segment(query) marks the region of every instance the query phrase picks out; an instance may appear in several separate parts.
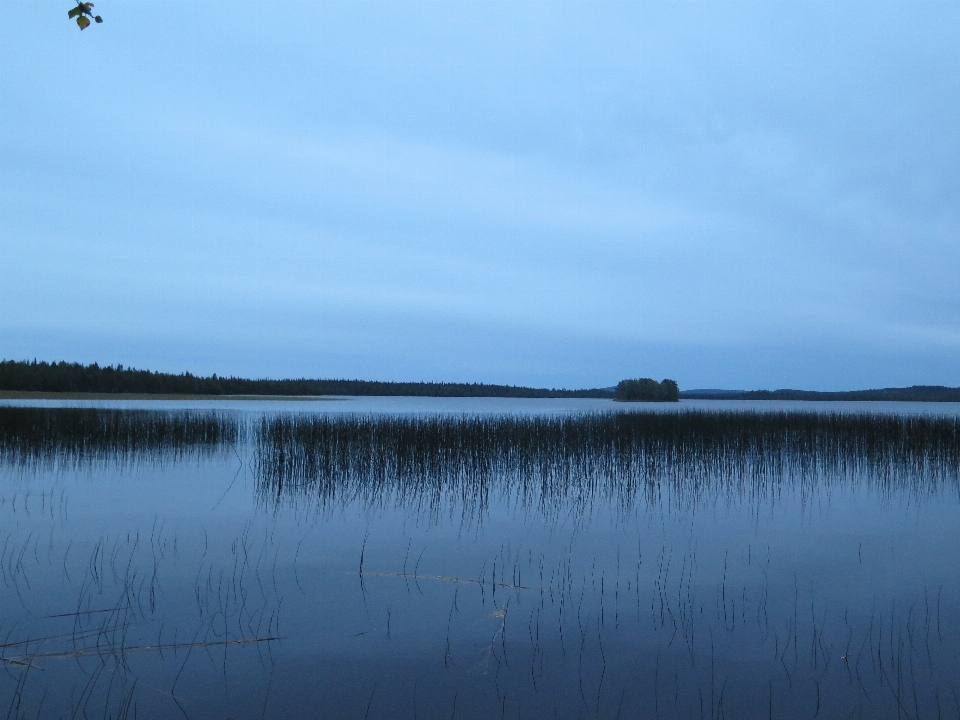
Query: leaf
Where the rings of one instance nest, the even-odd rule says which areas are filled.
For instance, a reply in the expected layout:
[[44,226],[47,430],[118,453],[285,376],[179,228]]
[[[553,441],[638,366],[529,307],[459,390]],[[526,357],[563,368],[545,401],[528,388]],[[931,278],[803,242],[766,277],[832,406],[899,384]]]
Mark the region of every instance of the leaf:
[[96,23],[102,23],[103,21],[101,17],[102,16],[97,15],[94,19]]
[[83,30],[90,25],[90,21],[86,16],[80,15],[77,19],[77,23],[81,30]]
[[72,9],[68,13],[68,18],[72,18],[79,15],[83,12],[82,8],[79,4],[78,6]]

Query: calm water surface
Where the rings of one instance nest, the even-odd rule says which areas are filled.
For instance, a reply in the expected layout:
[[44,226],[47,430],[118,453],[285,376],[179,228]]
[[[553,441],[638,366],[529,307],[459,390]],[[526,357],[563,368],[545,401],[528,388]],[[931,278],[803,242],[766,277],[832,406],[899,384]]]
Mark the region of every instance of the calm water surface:
[[[7,402],[0,410],[0,713],[7,717],[282,718],[960,718],[960,408],[955,404],[682,402],[679,406],[641,406],[672,417],[607,416],[639,408],[600,400],[359,398],[317,402]],[[747,422],[717,412],[748,412]]]
[[678,403],[619,403],[605,399],[436,398],[432,397],[332,397],[314,400],[166,400],[0,400],[0,406],[43,407],[75,407],[131,409],[198,410],[202,409],[260,413],[271,412],[294,413],[363,414],[484,414],[558,415],[588,412],[662,412],[707,411],[762,412],[876,413],[900,415],[931,415],[960,416],[960,403],[772,401],[682,400]]

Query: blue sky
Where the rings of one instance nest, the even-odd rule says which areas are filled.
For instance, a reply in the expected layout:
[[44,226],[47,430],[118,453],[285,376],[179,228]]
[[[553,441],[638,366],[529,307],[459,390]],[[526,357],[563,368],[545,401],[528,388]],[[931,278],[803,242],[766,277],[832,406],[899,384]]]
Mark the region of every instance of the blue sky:
[[607,386],[627,376],[672,377],[683,387],[849,389],[916,384],[960,384],[960,4],[954,2],[234,2],[97,0],[105,22],[81,32],[66,20],[70,2],[6,0],[0,46],[0,355],[263,377],[295,376],[499,382],[564,387]]

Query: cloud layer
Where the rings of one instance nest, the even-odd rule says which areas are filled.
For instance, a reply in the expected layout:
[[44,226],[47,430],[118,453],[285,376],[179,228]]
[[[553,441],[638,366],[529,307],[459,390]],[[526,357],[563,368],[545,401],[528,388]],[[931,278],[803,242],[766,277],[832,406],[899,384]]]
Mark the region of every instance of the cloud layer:
[[97,2],[105,23],[80,33],[57,2],[7,4],[10,20],[0,31],[0,343],[3,357],[77,360],[225,374],[510,382],[567,387],[609,385],[627,376],[675,377],[682,386],[842,389],[922,383],[960,384],[960,91],[960,5],[934,2],[449,3],[369,2],[184,3],[179,6]]

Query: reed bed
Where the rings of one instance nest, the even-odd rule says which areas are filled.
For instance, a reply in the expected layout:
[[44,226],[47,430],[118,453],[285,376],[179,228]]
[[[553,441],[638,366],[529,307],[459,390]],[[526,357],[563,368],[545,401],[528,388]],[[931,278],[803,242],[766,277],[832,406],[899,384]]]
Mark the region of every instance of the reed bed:
[[222,413],[204,412],[122,410],[118,409],[1,407],[0,412],[0,464],[22,467],[75,466],[89,464],[171,459],[229,448],[243,439],[245,425],[236,417]]
[[639,499],[688,503],[721,496],[757,499],[775,497],[786,489],[866,483],[885,492],[904,489],[917,493],[935,493],[957,488],[960,468],[960,419],[877,415],[728,412],[684,412],[676,413],[601,413],[554,417],[483,416],[417,417],[277,416],[262,418],[254,429],[255,461],[261,497],[278,501],[316,497],[322,505],[335,506],[358,500],[376,504],[397,503],[440,510],[446,505],[468,511],[487,507],[491,493],[525,506],[585,508],[597,502],[633,507]]

